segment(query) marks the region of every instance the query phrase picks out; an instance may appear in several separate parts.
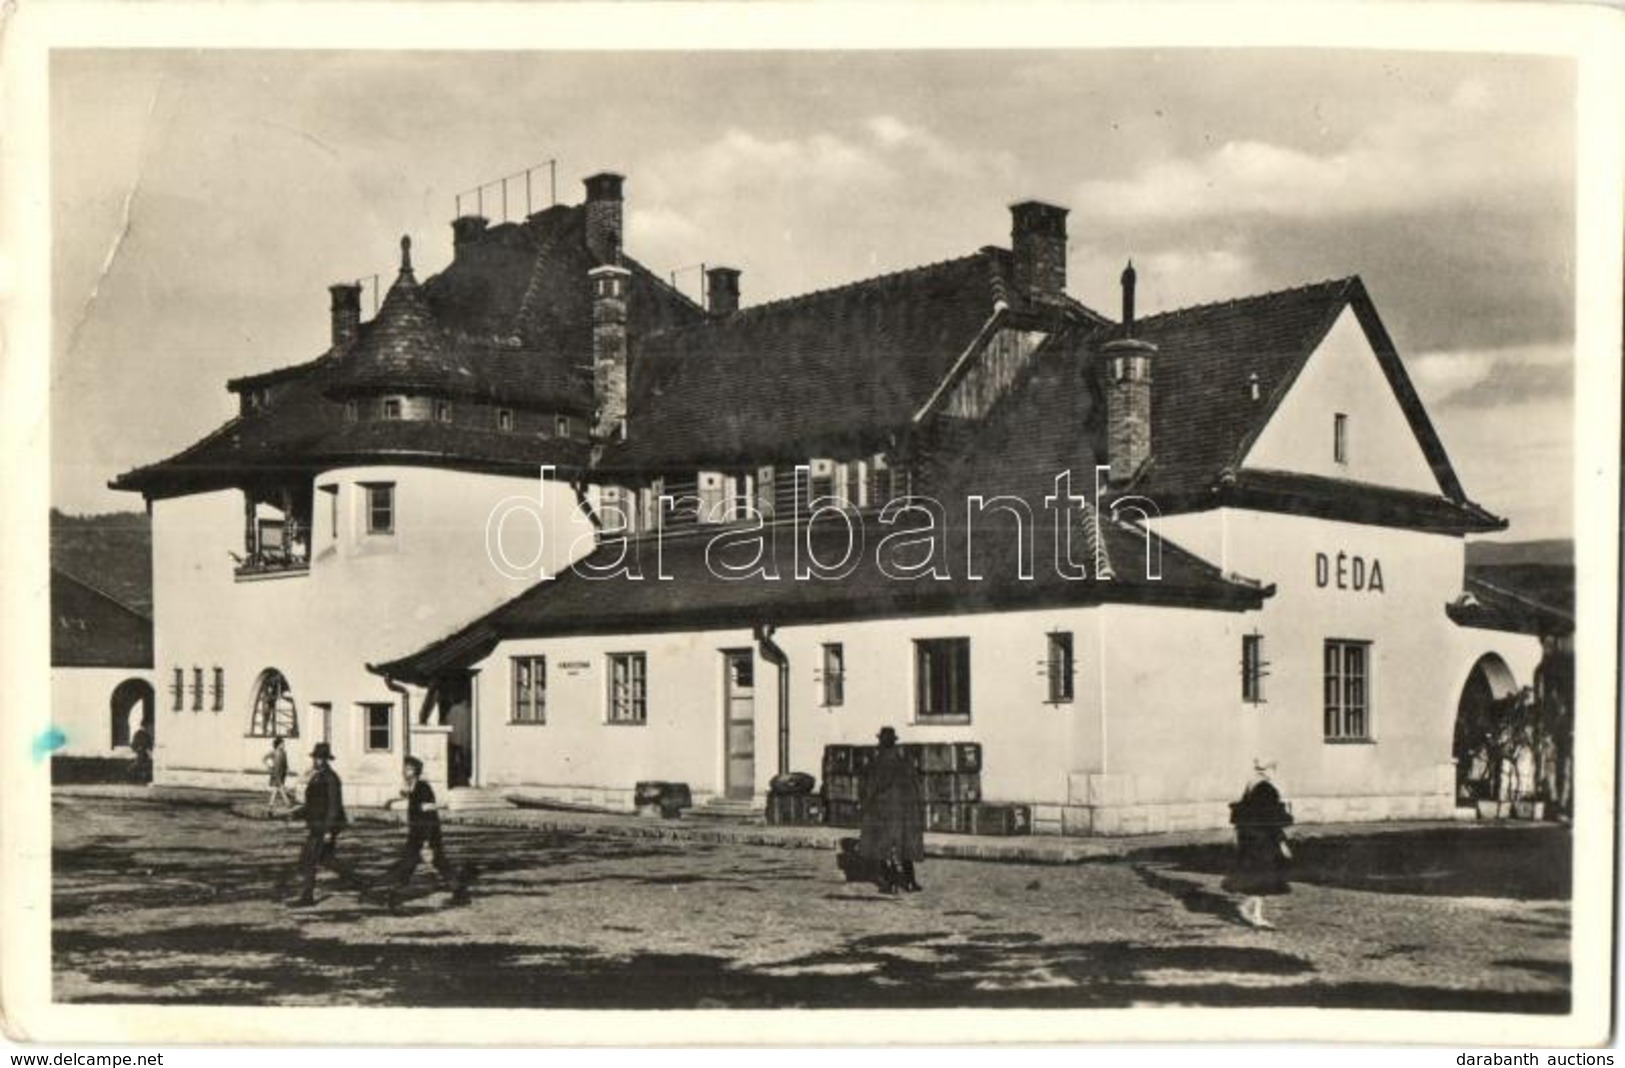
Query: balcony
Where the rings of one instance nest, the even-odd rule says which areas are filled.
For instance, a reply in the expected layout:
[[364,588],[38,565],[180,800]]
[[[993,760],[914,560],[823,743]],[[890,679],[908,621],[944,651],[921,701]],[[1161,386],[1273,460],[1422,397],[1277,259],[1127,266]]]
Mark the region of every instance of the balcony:
[[236,565],[234,575],[237,582],[299,577],[308,574],[310,562],[308,541],[300,524],[280,519],[259,518],[252,529],[253,535],[246,554],[231,553]]

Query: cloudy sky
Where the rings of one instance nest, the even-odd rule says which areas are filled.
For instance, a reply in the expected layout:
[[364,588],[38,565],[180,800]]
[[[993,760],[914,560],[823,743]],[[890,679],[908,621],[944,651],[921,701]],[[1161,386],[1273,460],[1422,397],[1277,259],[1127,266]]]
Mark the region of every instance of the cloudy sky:
[[[1233,51],[461,54],[93,51],[55,54],[51,80],[54,256],[53,503],[74,513],[140,507],[139,498],[105,490],[109,477],[180,450],[233,414],[226,378],[310,359],[326,344],[328,283],[395,270],[399,235],[411,233],[421,278],[447,263],[456,193],[555,158],[560,201],[580,200],[580,177],[607,168],[627,175],[628,251],[694,292],[700,262],[741,267],[744,301],[753,303],[1009,242],[1008,203],[1035,196],[1070,207],[1070,291],[1115,316],[1117,272],[1131,255],[1139,272],[1142,311],[1151,312],[1358,273],[1364,277],[1472,497],[1513,520],[1513,538],[1572,534],[1574,75],[1557,59],[1433,54]],[[524,212],[524,184],[509,184],[509,216]],[[532,206],[548,203],[546,172],[532,180]],[[500,195],[491,190],[486,214],[500,215]]]

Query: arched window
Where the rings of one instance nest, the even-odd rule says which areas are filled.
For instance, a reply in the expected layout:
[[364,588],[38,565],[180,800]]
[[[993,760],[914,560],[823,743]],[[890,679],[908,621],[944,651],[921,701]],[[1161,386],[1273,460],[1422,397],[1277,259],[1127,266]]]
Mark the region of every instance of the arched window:
[[267,669],[260,674],[255,686],[250,735],[254,737],[297,737],[297,711],[291,688],[283,675],[275,669]]

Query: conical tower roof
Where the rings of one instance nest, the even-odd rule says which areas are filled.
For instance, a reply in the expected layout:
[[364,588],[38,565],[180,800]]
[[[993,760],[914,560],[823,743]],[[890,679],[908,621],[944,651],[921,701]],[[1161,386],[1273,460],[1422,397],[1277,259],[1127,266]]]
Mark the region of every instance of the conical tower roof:
[[457,359],[414,274],[410,258],[411,238],[404,235],[401,240],[402,257],[400,270],[375,318],[362,326],[359,340],[342,358],[328,392],[336,396],[387,390],[394,392],[461,393],[474,389],[475,379],[469,367]]

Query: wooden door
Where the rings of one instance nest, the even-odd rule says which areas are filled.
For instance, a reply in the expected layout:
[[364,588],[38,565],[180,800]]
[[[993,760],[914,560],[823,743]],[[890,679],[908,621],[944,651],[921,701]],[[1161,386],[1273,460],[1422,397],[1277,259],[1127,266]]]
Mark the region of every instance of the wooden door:
[[723,650],[724,685],[723,689],[725,728],[725,794],[730,799],[750,800],[753,796],[755,785],[755,754],[754,653],[747,650]]

